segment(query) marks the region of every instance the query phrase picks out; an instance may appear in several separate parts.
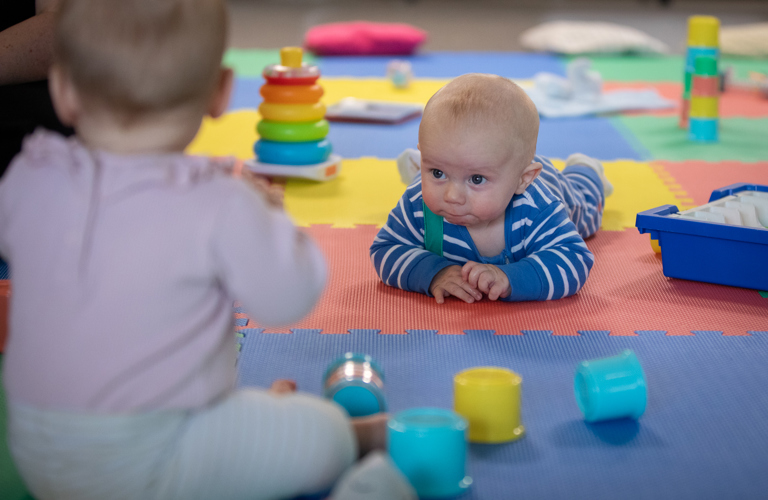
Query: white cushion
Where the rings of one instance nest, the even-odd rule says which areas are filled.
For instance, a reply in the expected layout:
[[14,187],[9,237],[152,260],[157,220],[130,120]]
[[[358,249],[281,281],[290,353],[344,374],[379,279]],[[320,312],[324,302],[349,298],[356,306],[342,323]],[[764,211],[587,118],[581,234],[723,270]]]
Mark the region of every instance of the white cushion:
[[722,27],[720,33],[721,53],[726,54],[744,56],[753,56],[760,57],[768,55],[768,23],[760,23],[758,24],[753,24]]
[[606,53],[638,52],[643,53],[666,53],[668,49],[664,43],[634,28],[611,23],[595,22],[561,21],[555,21],[542,24],[529,29],[521,34],[520,41],[525,48],[534,51],[554,52],[565,54]]

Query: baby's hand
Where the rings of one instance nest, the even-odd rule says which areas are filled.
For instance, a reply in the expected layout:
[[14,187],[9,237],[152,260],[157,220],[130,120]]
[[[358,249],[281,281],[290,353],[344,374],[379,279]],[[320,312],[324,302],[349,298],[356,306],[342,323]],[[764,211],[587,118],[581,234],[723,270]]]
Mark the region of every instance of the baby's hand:
[[246,169],[243,172],[242,178],[250,185],[263,194],[268,204],[276,208],[284,209],[284,191],[283,186],[270,182],[267,178],[257,175]]
[[275,394],[287,394],[291,393],[296,392],[297,388],[296,382],[292,380],[282,379],[278,379],[274,381],[269,390],[270,393]]
[[284,209],[284,187],[272,182],[266,177],[255,174],[246,167],[242,161],[238,160],[227,167],[233,177],[241,178],[249,185],[257,191],[263,194],[265,199],[269,205],[275,208]]
[[388,414],[384,413],[378,413],[370,416],[353,418],[351,419],[354,432],[357,438],[360,458],[364,456],[369,452],[378,449],[385,450],[387,443],[387,428]]
[[462,267],[461,272],[462,279],[467,282],[470,286],[479,290],[487,295],[490,300],[495,300],[509,296],[511,292],[511,286],[507,275],[497,266],[488,264],[484,264],[477,262],[469,261]]
[[476,286],[469,284],[466,280],[462,278],[462,268],[456,264],[445,268],[438,272],[433,279],[429,289],[438,304],[444,303],[446,297],[452,295],[468,303],[472,303],[482,299],[482,295]]

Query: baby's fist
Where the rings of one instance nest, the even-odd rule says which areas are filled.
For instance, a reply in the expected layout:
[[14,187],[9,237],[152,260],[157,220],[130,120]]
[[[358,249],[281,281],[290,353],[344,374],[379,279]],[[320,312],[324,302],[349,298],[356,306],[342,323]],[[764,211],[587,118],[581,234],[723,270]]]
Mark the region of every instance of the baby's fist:
[[511,286],[507,275],[499,267],[489,264],[483,264],[478,262],[468,261],[462,268],[462,277],[470,286],[479,290],[487,295],[489,300],[495,300],[508,297],[511,292]]

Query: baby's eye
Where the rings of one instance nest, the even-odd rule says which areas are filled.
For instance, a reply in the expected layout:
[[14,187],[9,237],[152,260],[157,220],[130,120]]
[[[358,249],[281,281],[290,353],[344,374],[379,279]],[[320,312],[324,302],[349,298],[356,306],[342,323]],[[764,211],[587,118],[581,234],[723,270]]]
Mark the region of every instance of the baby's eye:
[[471,182],[476,185],[478,185],[483,184],[486,180],[482,175],[476,174],[471,176]]
[[441,170],[437,169],[432,169],[432,173],[435,178],[440,179],[444,177],[444,173]]

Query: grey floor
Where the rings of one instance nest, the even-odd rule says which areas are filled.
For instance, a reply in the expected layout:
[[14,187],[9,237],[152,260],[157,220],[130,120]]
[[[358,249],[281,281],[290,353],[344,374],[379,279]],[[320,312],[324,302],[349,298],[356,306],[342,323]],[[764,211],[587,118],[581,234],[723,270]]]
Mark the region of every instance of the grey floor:
[[405,22],[419,27],[429,32],[429,38],[422,50],[494,50],[505,51],[522,50],[518,38],[525,29],[553,20],[603,21],[632,26],[667,43],[673,53],[683,53],[687,17],[696,14],[716,15],[724,26],[768,21],[768,0],[701,1],[687,0],[671,0],[668,6],[657,0],[382,0],[229,0],[231,17],[230,46],[241,48],[273,48],[291,45],[301,45],[305,31],[314,25],[332,22],[363,20],[379,22]]

